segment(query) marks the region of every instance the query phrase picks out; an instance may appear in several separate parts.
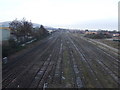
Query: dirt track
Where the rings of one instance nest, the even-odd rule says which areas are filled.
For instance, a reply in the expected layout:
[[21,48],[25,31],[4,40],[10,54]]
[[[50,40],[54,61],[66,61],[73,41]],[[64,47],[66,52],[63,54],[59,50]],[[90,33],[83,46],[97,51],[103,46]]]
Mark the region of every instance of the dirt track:
[[114,88],[118,88],[118,84],[120,84],[120,82],[118,82],[118,75],[119,77],[118,70],[119,72],[118,65],[119,61],[117,56],[112,55],[110,52],[106,52],[106,51],[91,43],[81,38],[80,36],[78,37],[68,31],[61,31],[55,33],[48,38],[44,39],[41,43],[40,45],[37,45],[31,50],[25,54],[20,56],[7,65],[3,68],[3,75],[2,84],[3,88],[67,88]]

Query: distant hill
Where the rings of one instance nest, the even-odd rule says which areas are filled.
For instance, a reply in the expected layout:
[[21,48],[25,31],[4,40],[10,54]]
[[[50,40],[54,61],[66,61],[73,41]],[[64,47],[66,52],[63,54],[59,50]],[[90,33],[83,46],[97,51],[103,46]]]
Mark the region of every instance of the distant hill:
[[12,21],[8,21],[4,22],[0,22],[0,27],[9,27],[9,23]]
[[40,27],[41,24],[32,23],[33,25],[33,27]]
[[[2,25],[2,27],[9,27],[9,23],[12,21],[7,21],[3,22],[0,22],[0,25]],[[41,25],[39,24],[33,23],[33,27],[39,27]]]
[[[9,23],[12,21],[8,21],[4,22],[0,22],[0,27],[9,27]],[[50,26],[46,26],[42,25],[48,30],[59,30],[57,28],[49,27]],[[40,27],[41,24],[33,23],[33,27]]]

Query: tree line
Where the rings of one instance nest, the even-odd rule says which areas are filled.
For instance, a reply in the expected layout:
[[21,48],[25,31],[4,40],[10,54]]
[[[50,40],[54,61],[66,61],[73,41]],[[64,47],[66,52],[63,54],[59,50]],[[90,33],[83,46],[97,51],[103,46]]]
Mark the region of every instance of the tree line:
[[43,25],[41,25],[38,29],[38,30],[35,28],[33,28],[33,25],[31,21],[28,21],[24,18],[20,21],[16,19],[9,23],[9,27],[11,31],[11,35],[13,35],[12,38],[13,39],[14,38],[17,43],[23,43],[30,40],[31,39],[35,38],[38,39],[42,37],[44,37],[49,34],[47,30],[45,29]]
[[10,30],[11,34],[11,36],[9,40],[8,41],[9,44],[7,45],[3,45],[2,48],[2,56],[4,57],[9,55],[13,53],[22,49],[23,48],[21,45],[26,43],[27,42],[31,41],[32,40],[38,40],[44,38],[49,35],[48,31],[45,29],[43,25],[41,25],[38,27],[33,27],[33,23],[32,22],[27,20],[24,18],[22,20],[18,20],[16,19],[10,22],[9,25]]

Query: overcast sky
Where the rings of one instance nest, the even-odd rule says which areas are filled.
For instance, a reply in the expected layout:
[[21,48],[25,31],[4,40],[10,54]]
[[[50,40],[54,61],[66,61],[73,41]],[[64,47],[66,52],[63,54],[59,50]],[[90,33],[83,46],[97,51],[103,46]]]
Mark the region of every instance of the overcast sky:
[[46,26],[49,26],[63,28],[68,28],[87,29],[107,29],[109,30],[118,29],[118,1],[120,0],[0,0],[0,11],[1,13],[0,18],[0,22],[6,21],[10,21],[15,19],[16,18],[19,20],[23,18],[24,16],[27,20],[31,20],[34,23],[42,24]]

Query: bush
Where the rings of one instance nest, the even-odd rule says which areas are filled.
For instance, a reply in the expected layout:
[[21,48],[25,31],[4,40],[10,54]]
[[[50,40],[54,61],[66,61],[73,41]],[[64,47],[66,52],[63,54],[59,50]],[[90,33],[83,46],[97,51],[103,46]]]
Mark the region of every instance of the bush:
[[18,47],[17,43],[12,39],[10,39],[8,40],[9,44],[10,45],[3,45],[2,48],[2,57],[6,57],[11,54],[15,52]]
[[9,52],[11,48],[8,46],[2,46],[2,57],[5,57],[9,55]]
[[112,38],[112,36],[107,34],[86,34],[85,37],[95,39],[103,39],[108,38]]
[[9,46],[12,48],[16,48],[17,46],[17,41],[16,43],[13,39],[9,39]]

